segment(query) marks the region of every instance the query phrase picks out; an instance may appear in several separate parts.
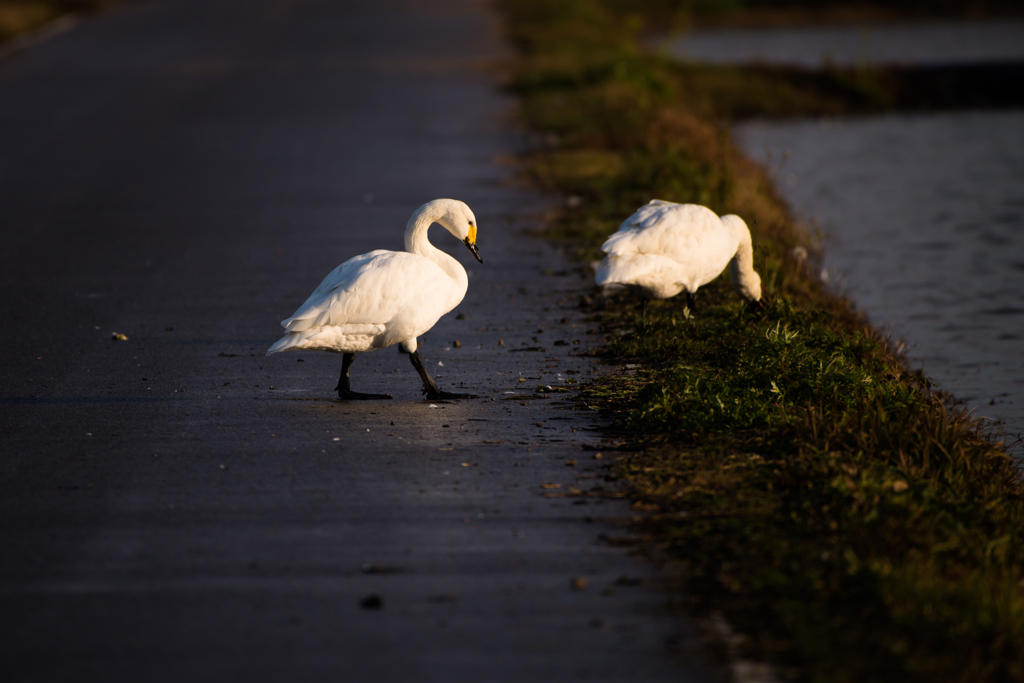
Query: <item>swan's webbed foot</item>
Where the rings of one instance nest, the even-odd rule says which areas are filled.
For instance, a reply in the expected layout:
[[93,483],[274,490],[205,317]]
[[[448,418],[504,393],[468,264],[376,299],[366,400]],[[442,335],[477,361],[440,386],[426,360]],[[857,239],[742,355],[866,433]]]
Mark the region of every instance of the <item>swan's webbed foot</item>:
[[381,400],[392,399],[391,394],[375,394],[355,392],[350,389],[350,382],[349,371],[354,359],[354,354],[348,353],[343,355],[343,364],[341,373],[338,384],[335,388],[341,400]]
[[423,392],[429,400],[461,399],[478,398],[475,395],[446,392],[439,389],[434,381],[426,371],[419,353],[415,351],[409,354],[411,362],[423,381]]
[[339,387],[337,389],[340,400],[384,400],[394,398],[389,394],[376,394],[356,392]]
[[430,391],[424,387],[424,393],[429,400],[444,400],[467,399],[480,398],[476,395],[468,394],[447,392],[442,390]]

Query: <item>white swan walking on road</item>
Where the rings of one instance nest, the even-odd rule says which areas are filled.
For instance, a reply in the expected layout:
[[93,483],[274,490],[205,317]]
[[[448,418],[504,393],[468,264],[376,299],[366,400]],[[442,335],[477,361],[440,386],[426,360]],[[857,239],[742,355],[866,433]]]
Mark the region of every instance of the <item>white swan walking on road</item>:
[[695,307],[695,293],[699,287],[713,280],[729,265],[733,285],[739,295],[750,302],[761,302],[761,279],[754,270],[751,236],[746,223],[736,215],[719,216],[704,206],[653,200],[623,222],[618,231],[608,238],[601,249],[607,254],[598,269],[594,281],[599,285],[620,284],[639,290],[644,300],[669,298],[685,290],[691,310]]
[[464,202],[448,199],[437,199],[423,205],[412,214],[405,232],[405,252],[377,250],[349,259],[331,272],[292,317],[281,322],[287,334],[269,348],[267,355],[291,349],[321,350],[345,354],[337,390],[341,399],[391,399],[390,394],[365,394],[351,391],[349,373],[355,354],[398,344],[408,354],[424,385],[424,391],[429,399],[473,398],[467,394],[457,394],[441,391],[427,373],[417,350],[417,337],[431,329],[440,317],[453,309],[462,301],[468,286],[468,274],[457,260],[430,244],[427,234],[432,223],[438,223],[463,242],[481,264],[482,260],[476,245],[477,228],[474,214]]

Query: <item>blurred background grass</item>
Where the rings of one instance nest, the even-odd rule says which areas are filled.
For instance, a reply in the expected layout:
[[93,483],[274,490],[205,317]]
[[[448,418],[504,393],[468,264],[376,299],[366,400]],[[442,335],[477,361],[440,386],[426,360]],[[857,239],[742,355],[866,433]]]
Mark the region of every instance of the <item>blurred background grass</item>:
[[117,0],[0,0],[0,45],[16,37],[39,29],[51,22],[68,15],[94,11],[113,4]]

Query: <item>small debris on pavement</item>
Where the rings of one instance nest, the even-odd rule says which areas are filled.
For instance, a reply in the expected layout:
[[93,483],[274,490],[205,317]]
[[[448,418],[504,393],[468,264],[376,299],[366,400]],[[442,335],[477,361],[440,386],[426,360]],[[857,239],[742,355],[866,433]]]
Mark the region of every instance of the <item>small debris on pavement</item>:
[[383,599],[378,595],[372,594],[360,600],[359,606],[364,609],[371,609],[375,610],[383,608]]
[[128,337],[121,333],[114,332],[112,335],[112,340],[117,341],[127,341]]
[[644,579],[637,577],[633,577],[626,575],[621,575],[616,579],[615,584],[617,586],[633,587],[642,585]]
[[588,584],[587,578],[579,577],[573,577],[570,581],[570,586],[573,591],[582,591],[586,589]]
[[384,564],[371,564],[367,563],[362,565],[361,569],[364,574],[387,574],[404,573],[406,570],[400,567],[394,567]]

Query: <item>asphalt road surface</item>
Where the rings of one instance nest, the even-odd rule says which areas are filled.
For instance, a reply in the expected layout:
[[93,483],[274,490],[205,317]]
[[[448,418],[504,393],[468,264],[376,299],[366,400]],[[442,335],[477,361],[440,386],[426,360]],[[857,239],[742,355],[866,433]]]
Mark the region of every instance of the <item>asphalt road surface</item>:
[[[651,579],[651,568],[598,536],[623,533],[605,519],[626,514],[623,506],[564,495],[603,484],[596,417],[556,394],[534,398],[537,385],[568,386],[596,370],[576,352],[593,342],[574,305],[585,282],[552,247],[526,235],[550,201],[515,188],[501,159],[524,149],[523,135],[511,123],[513,105],[497,86],[494,65],[507,54],[495,17],[484,2],[169,0],[123,5],[0,63],[0,350],[5,364],[0,399],[0,662],[4,681],[557,681],[702,680],[702,669],[671,654],[693,643],[686,626],[660,613],[663,597],[632,579]],[[342,403],[333,396],[341,356],[306,352],[264,356],[288,317],[330,269],[350,256],[377,248],[401,249],[404,225],[415,207],[438,196],[463,199],[478,216],[483,266],[441,228],[432,230],[434,243],[460,258],[472,275],[467,299],[422,340],[421,354],[442,388],[476,392],[482,399],[429,403],[407,358],[390,349],[358,356],[352,372],[354,390],[393,393],[393,401]]]

